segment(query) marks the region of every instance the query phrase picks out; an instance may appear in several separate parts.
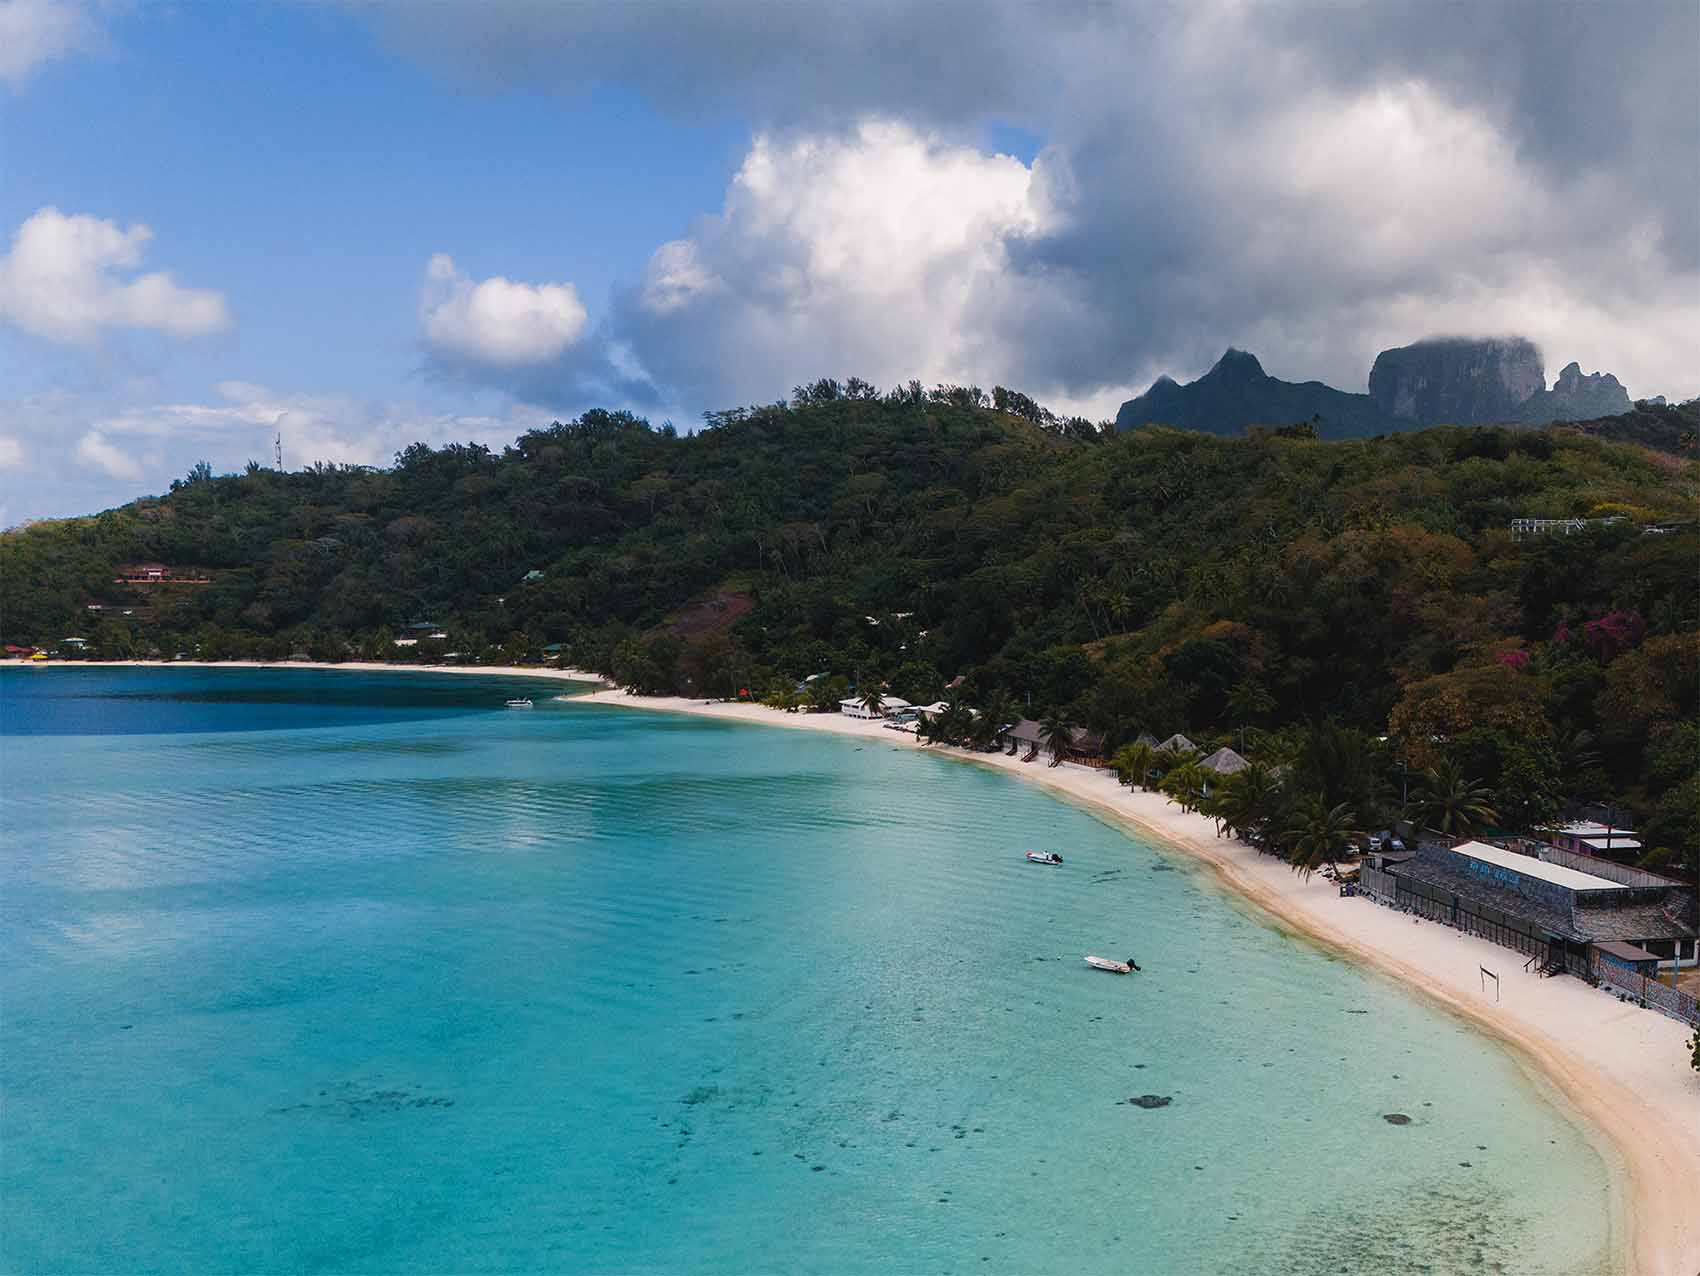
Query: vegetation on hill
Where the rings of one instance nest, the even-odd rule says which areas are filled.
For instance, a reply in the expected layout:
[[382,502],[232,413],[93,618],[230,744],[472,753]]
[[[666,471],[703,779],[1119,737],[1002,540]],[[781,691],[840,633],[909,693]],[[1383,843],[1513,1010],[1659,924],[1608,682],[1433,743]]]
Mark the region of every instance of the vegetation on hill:
[[[1410,799],[1461,783],[1507,827],[1530,827],[1571,801],[1609,801],[1640,823],[1654,863],[1692,862],[1700,837],[1700,591],[1696,590],[1695,463],[1563,429],[1437,429],[1328,444],[1291,429],[1234,439],[1154,428],[1120,434],[1051,416],[1023,395],[911,384],[883,396],[857,380],[799,387],[792,402],[717,413],[691,437],[602,410],[525,435],[499,455],[479,446],[408,447],[388,470],[331,466],[215,477],[200,467],[166,495],[90,517],[32,524],[0,538],[4,641],[51,646],[74,634],[99,655],[543,659],[545,646],[642,691],[785,697],[806,677],[817,700],[873,687],[918,703],[955,696],[1103,734],[1107,752],[1182,730],[1201,744],[1233,743],[1267,771],[1285,765],[1292,802],[1276,822],[1308,846],[1334,826],[1371,827]],[[1610,517],[1573,535],[1513,539],[1513,517]],[[115,585],[119,567],[149,561],[210,584]]]

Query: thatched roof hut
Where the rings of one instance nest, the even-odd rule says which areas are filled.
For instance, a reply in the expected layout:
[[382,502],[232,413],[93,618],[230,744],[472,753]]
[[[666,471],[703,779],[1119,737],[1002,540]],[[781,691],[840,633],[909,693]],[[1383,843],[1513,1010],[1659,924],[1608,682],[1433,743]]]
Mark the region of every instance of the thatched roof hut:
[[1177,732],[1156,746],[1159,751],[1166,750],[1172,750],[1177,752],[1194,753],[1200,752],[1199,747],[1182,734]]
[[1224,746],[1201,761],[1199,765],[1203,768],[1221,775],[1229,775],[1246,769],[1250,764],[1245,758],[1230,747]]

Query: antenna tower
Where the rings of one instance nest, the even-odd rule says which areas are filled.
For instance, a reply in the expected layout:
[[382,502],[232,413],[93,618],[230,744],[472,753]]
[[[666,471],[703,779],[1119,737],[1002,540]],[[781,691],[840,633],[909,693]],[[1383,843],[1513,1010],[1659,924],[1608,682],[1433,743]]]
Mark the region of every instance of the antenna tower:
[[283,468],[283,456],[282,451],[281,430],[276,435],[274,442],[274,456],[275,468],[281,472]]

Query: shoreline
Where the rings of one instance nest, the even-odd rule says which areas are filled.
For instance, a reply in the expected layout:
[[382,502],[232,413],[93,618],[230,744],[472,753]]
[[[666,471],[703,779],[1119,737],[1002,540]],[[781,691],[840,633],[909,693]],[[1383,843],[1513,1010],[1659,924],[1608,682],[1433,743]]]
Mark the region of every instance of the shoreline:
[[[1566,1107],[1609,1167],[1612,1228],[1609,1257],[1631,1276],[1686,1276],[1700,1267],[1700,1078],[1687,1066],[1687,1030],[1673,1019],[1619,1001],[1572,978],[1543,979],[1521,970],[1513,952],[1441,925],[1400,914],[1361,897],[1342,898],[1337,887],[1318,876],[1305,883],[1286,864],[1233,839],[1218,837],[1209,818],[1181,811],[1160,794],[1126,789],[1111,774],[1076,765],[1023,764],[1016,758],[920,744],[913,736],[835,714],[788,714],[756,704],[632,696],[610,687],[575,699],[621,708],[688,714],[747,724],[822,731],[916,749],[1018,775],[1128,831],[1184,854],[1205,866],[1229,893],[1299,936],[1376,971],[1499,1042],[1537,1088]],[[1475,985],[1480,965],[1501,972],[1501,1001],[1488,1000]]]
[[[751,725],[822,731],[916,749],[1018,775],[1128,831],[1201,863],[1227,892],[1299,936],[1376,971],[1500,1042],[1534,1084],[1567,1107],[1610,1168],[1611,1228],[1608,1254],[1618,1270],[1640,1276],[1685,1276],[1700,1270],[1700,1076],[1687,1067],[1687,1029],[1663,1015],[1623,1003],[1572,978],[1543,979],[1522,970],[1514,952],[1440,925],[1393,912],[1361,897],[1341,898],[1336,886],[1318,877],[1303,881],[1282,862],[1217,833],[1208,817],[1184,813],[1161,794],[1126,789],[1110,774],[1071,764],[1056,766],[920,743],[914,736],[836,714],[788,714],[758,704],[631,696],[592,672],[574,669],[406,665],[371,662],[183,662],[177,666],[480,675],[597,685],[602,688],[573,699],[618,708],[687,714]],[[163,667],[164,661],[53,662],[51,667]],[[1479,987],[1479,966],[1500,972],[1500,1001],[1489,1000]]]

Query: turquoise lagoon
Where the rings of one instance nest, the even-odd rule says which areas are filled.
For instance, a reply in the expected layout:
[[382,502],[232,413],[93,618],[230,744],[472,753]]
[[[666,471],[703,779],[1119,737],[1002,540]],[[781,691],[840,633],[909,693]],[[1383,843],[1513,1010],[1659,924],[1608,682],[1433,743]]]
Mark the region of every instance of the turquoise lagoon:
[[[532,686],[536,710],[503,711],[510,680],[299,671],[9,669],[0,674],[4,891],[0,897],[1,1269],[10,1272],[442,1272],[1589,1273],[1613,1270],[1607,1167],[1588,1140],[1499,1047],[1381,979],[1277,931],[1188,866],[1011,777],[878,743],[555,701],[560,685]],[[1082,966],[1083,951],[1137,956],[1145,973],[1121,979]],[[1060,870],[1023,863],[1029,845],[1062,849]]]

